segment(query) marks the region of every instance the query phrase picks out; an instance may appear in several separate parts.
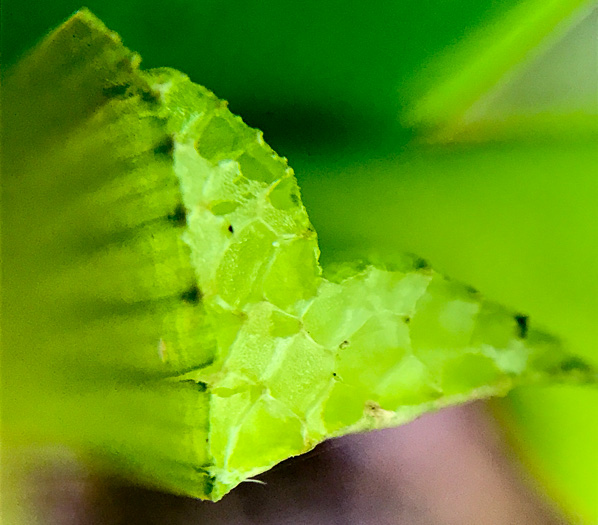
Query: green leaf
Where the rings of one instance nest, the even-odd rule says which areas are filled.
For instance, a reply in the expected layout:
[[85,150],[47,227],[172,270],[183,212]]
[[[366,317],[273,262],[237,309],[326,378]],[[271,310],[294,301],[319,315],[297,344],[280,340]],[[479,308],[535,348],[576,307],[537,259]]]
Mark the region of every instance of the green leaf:
[[573,523],[594,523],[598,515],[598,503],[595,498],[598,467],[598,451],[595,445],[598,434],[598,421],[590,416],[595,412],[598,401],[598,393],[595,388],[582,388],[569,385],[551,385],[538,388],[527,387],[518,389],[495,406],[508,438],[525,466],[541,483],[544,490],[563,510]]
[[3,291],[9,308],[5,317],[2,395],[8,401],[3,420],[17,438],[61,441],[98,451],[117,471],[173,491],[216,501],[236,485],[288,457],[306,452],[326,438],[403,423],[433,409],[478,398],[504,394],[516,384],[560,380],[594,382],[596,371],[522,314],[485,300],[479,292],[440,275],[419,258],[403,255],[387,263],[371,259],[327,265],[322,275],[316,235],[303,206],[293,171],[264,142],[261,134],[230,113],[224,102],[174,69],[138,70],[139,59],[85,9],[54,32],[10,74],[3,90],[3,106],[8,108],[2,158],[5,184],[2,218],[8,280]]

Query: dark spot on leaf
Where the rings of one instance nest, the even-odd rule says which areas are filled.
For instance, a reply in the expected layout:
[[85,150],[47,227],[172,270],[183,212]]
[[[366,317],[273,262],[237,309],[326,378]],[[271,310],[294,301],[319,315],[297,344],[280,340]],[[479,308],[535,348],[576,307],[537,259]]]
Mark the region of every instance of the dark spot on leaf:
[[178,204],[173,212],[167,216],[168,221],[172,223],[176,226],[185,226],[187,221],[186,210],[182,204]]
[[228,230],[230,233],[234,233],[234,229],[232,225],[232,224],[228,226]]
[[414,264],[414,268],[417,270],[425,270],[430,269],[430,266],[426,260],[420,257],[419,257],[415,259]]
[[133,71],[133,67],[132,58],[134,57],[126,57],[122,59],[116,64],[117,69],[124,71],[129,72]]
[[[209,496],[213,490],[215,485],[215,477],[209,473],[209,471],[205,468],[200,467],[196,467],[195,469],[197,473],[202,474],[205,478],[205,494]],[[206,465],[207,469],[210,467]]]
[[154,149],[154,155],[161,155],[172,156],[174,149],[174,141],[173,136],[169,135],[163,139]]
[[523,339],[527,336],[528,330],[528,317],[523,315],[517,315],[514,317],[517,324],[518,336],[519,338]]
[[411,317],[407,316],[404,317],[404,321],[407,325],[408,324],[411,322]]
[[334,371],[332,375],[334,376],[332,377],[337,377],[337,375]]
[[160,98],[160,94],[157,92],[153,90],[145,90],[141,92],[141,100],[147,103],[153,104],[159,102]]
[[187,379],[189,380],[185,380],[182,382],[192,385],[195,389],[196,387],[199,392],[205,392],[207,389],[207,384],[203,382],[199,381],[196,381],[192,379]]
[[341,344],[340,342],[339,348],[342,349],[346,348],[349,344],[349,342],[348,340],[344,340]]
[[469,294],[474,295],[478,295],[479,293],[479,291],[475,288],[472,286],[466,286],[466,289]]
[[117,84],[104,87],[102,91],[104,96],[107,98],[112,98],[123,97],[127,92],[131,84],[125,83],[127,84]]
[[215,484],[215,480],[214,476],[208,476],[206,480],[206,489],[205,491],[207,495],[209,495],[213,492]]
[[181,295],[181,299],[185,302],[191,304],[197,304],[200,302],[202,295],[200,289],[195,285],[194,285]]
[[560,367],[563,372],[569,372],[576,371],[585,372],[589,372],[591,369],[589,365],[580,359],[576,357],[571,357],[560,363]]

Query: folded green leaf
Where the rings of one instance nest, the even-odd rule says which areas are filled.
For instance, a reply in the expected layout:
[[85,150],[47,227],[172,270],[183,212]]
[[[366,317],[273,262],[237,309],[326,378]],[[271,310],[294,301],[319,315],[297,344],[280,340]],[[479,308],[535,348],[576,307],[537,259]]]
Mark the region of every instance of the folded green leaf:
[[264,143],[261,133],[244,125],[212,93],[172,69],[139,71],[137,58],[89,12],[81,11],[44,41],[7,79],[3,94],[6,111],[3,165],[6,174],[2,223],[6,248],[7,302],[3,391],[8,400],[5,420],[18,436],[32,434],[95,449],[121,472],[177,492],[217,500],[237,484],[288,457],[306,452],[328,437],[399,424],[446,405],[504,393],[517,384],[560,379],[595,381],[595,371],[564,349],[558,340],[537,330],[526,316],[488,302],[476,291],[441,276],[417,257],[401,256],[391,263],[347,262],[321,269],[316,235],[303,206],[293,171]]

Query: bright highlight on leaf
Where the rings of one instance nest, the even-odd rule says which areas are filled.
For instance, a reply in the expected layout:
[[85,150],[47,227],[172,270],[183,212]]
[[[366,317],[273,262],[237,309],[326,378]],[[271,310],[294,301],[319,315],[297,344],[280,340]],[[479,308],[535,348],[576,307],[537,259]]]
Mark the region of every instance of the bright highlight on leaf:
[[[563,349],[558,340],[537,330],[525,316],[484,300],[479,293],[440,275],[416,257],[388,263],[350,262],[321,270],[316,235],[303,206],[293,171],[264,142],[261,134],[230,113],[223,102],[176,70],[138,70],[139,60],[89,12],[81,11],[44,41],[7,79],[4,90],[7,136],[3,150],[6,185],[3,226],[8,247],[6,269],[14,276],[4,293],[23,309],[9,313],[5,366],[13,379],[2,385],[6,392],[25,391],[24,397],[8,405],[6,420],[18,437],[34,430],[44,437],[95,449],[121,472],[179,493],[217,500],[242,481],[333,436],[396,425],[443,406],[504,393],[517,384],[560,379],[594,380],[595,373]],[[39,396],[48,396],[47,409],[32,417]]]

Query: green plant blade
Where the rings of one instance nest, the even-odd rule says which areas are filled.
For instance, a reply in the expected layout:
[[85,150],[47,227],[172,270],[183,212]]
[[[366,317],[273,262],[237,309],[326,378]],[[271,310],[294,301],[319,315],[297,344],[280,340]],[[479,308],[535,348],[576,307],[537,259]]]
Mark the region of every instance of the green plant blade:
[[427,66],[412,79],[412,91],[421,94],[401,116],[408,124],[426,128],[435,128],[445,126],[455,126],[472,104],[493,87],[518,65],[537,53],[539,46],[547,37],[554,38],[563,33],[575,18],[574,13],[585,13],[594,6],[594,2],[585,0],[559,0],[546,2],[541,0],[525,0],[512,7],[491,23],[478,28],[456,45],[430,60]]
[[291,456],[304,453],[326,438],[398,424],[447,405],[505,393],[516,384],[558,380],[594,382],[597,374],[589,365],[568,353],[559,340],[536,329],[527,317],[484,300],[478,292],[439,275],[420,259],[403,255],[392,263],[346,262],[321,270],[316,235],[303,206],[293,171],[264,143],[261,133],[248,127],[210,92],[173,69],[138,70],[138,59],[88,11],[81,11],[44,41],[7,79],[2,100],[8,110],[3,148],[3,250],[7,254],[3,292],[10,307],[4,315],[3,398],[9,400],[2,421],[19,439],[29,435],[95,449],[120,472],[180,493],[217,500],[242,481]]

